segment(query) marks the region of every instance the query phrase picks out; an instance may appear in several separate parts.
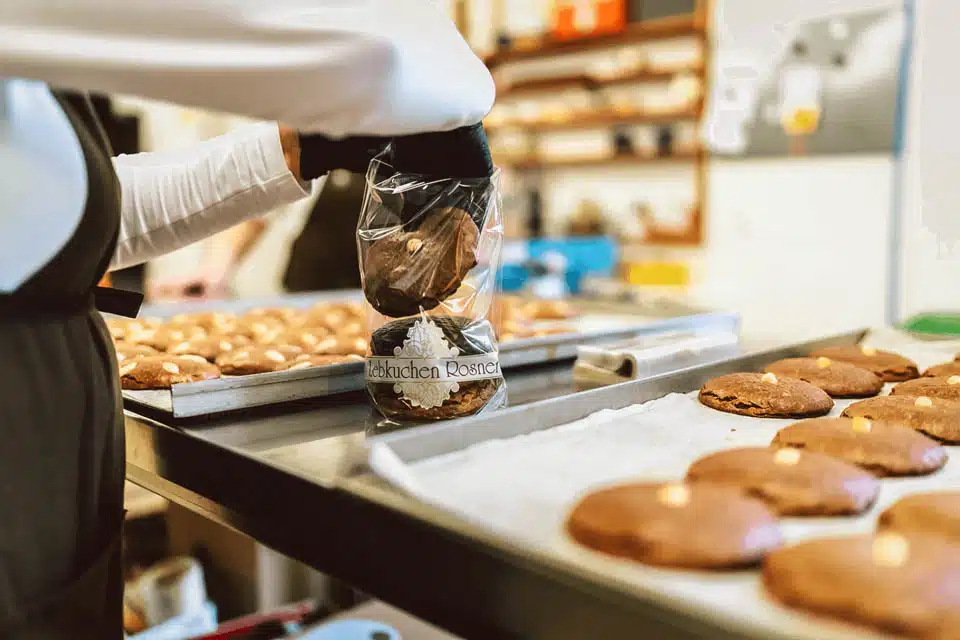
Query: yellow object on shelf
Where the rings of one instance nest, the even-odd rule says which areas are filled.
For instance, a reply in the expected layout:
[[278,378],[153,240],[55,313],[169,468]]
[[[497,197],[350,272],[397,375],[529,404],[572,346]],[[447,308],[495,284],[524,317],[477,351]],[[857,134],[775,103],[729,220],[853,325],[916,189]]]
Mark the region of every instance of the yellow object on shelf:
[[690,281],[690,269],[687,264],[680,262],[635,262],[625,264],[625,274],[627,282],[632,285],[681,286],[687,286]]

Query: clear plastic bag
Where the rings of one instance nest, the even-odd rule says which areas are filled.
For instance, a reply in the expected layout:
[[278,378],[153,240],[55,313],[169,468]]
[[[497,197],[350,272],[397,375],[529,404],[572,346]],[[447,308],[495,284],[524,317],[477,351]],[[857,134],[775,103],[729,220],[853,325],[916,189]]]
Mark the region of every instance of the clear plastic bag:
[[399,422],[417,422],[462,417],[505,405],[506,391],[499,363],[495,333],[489,318],[497,287],[503,233],[500,212],[499,171],[485,179],[427,179],[420,175],[397,173],[387,160],[389,151],[371,163],[357,233],[361,278],[371,331],[370,351],[365,368],[366,386],[375,408],[388,419]]

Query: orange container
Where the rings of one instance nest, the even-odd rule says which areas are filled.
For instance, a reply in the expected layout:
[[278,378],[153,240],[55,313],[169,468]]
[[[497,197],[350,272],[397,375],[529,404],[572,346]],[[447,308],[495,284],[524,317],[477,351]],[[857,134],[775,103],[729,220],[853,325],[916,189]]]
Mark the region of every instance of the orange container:
[[556,39],[567,40],[619,32],[624,29],[626,22],[626,7],[625,0],[557,0],[554,6],[554,14],[553,35]]

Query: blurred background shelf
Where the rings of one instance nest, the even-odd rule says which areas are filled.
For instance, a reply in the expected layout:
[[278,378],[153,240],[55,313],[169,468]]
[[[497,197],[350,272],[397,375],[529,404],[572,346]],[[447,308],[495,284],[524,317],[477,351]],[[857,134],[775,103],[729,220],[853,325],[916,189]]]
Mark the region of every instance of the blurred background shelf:
[[498,123],[493,123],[485,125],[488,132],[496,132],[507,129],[516,129],[534,132],[559,131],[616,126],[621,125],[658,125],[684,121],[699,120],[701,107],[697,106],[681,110],[666,112],[647,112],[625,113],[613,111],[599,111],[580,114],[571,114],[568,119],[544,121],[514,121]]
[[498,91],[498,99],[512,98],[521,95],[525,96],[540,93],[548,93],[574,89],[593,91],[606,87],[631,84],[668,82],[678,76],[687,74],[702,77],[704,72],[702,65],[672,69],[643,69],[630,73],[608,78],[600,78],[584,73],[525,80],[511,83]]
[[636,44],[658,40],[688,36],[703,36],[706,31],[702,20],[697,14],[684,16],[677,16],[631,24],[621,32],[568,40],[558,40],[549,35],[523,41],[510,48],[501,50],[485,58],[485,62],[490,68],[507,63],[555,56],[560,54],[579,53],[607,47]]
[[542,160],[538,159],[497,159],[498,165],[518,170],[527,170],[551,168],[569,168],[619,166],[670,164],[690,162],[702,160],[705,156],[704,151],[686,151],[663,156],[648,156],[636,154],[626,154],[609,157],[574,157]]

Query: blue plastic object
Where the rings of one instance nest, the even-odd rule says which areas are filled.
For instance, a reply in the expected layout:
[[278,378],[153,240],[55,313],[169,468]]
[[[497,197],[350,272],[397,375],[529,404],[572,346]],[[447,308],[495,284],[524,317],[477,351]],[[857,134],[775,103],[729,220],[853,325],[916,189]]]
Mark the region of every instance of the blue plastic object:
[[402,640],[400,634],[393,628],[377,621],[359,620],[342,620],[328,623],[301,636],[301,640]]
[[502,268],[501,275],[502,290],[505,292],[512,292],[521,291],[528,280],[528,274],[526,269],[521,265],[504,264]]
[[611,238],[604,236],[582,237],[558,239],[537,239],[529,241],[528,250],[530,259],[537,259],[550,252],[562,254],[567,260],[568,269],[577,271],[584,275],[608,276],[613,274],[618,260],[618,250],[616,242]]

